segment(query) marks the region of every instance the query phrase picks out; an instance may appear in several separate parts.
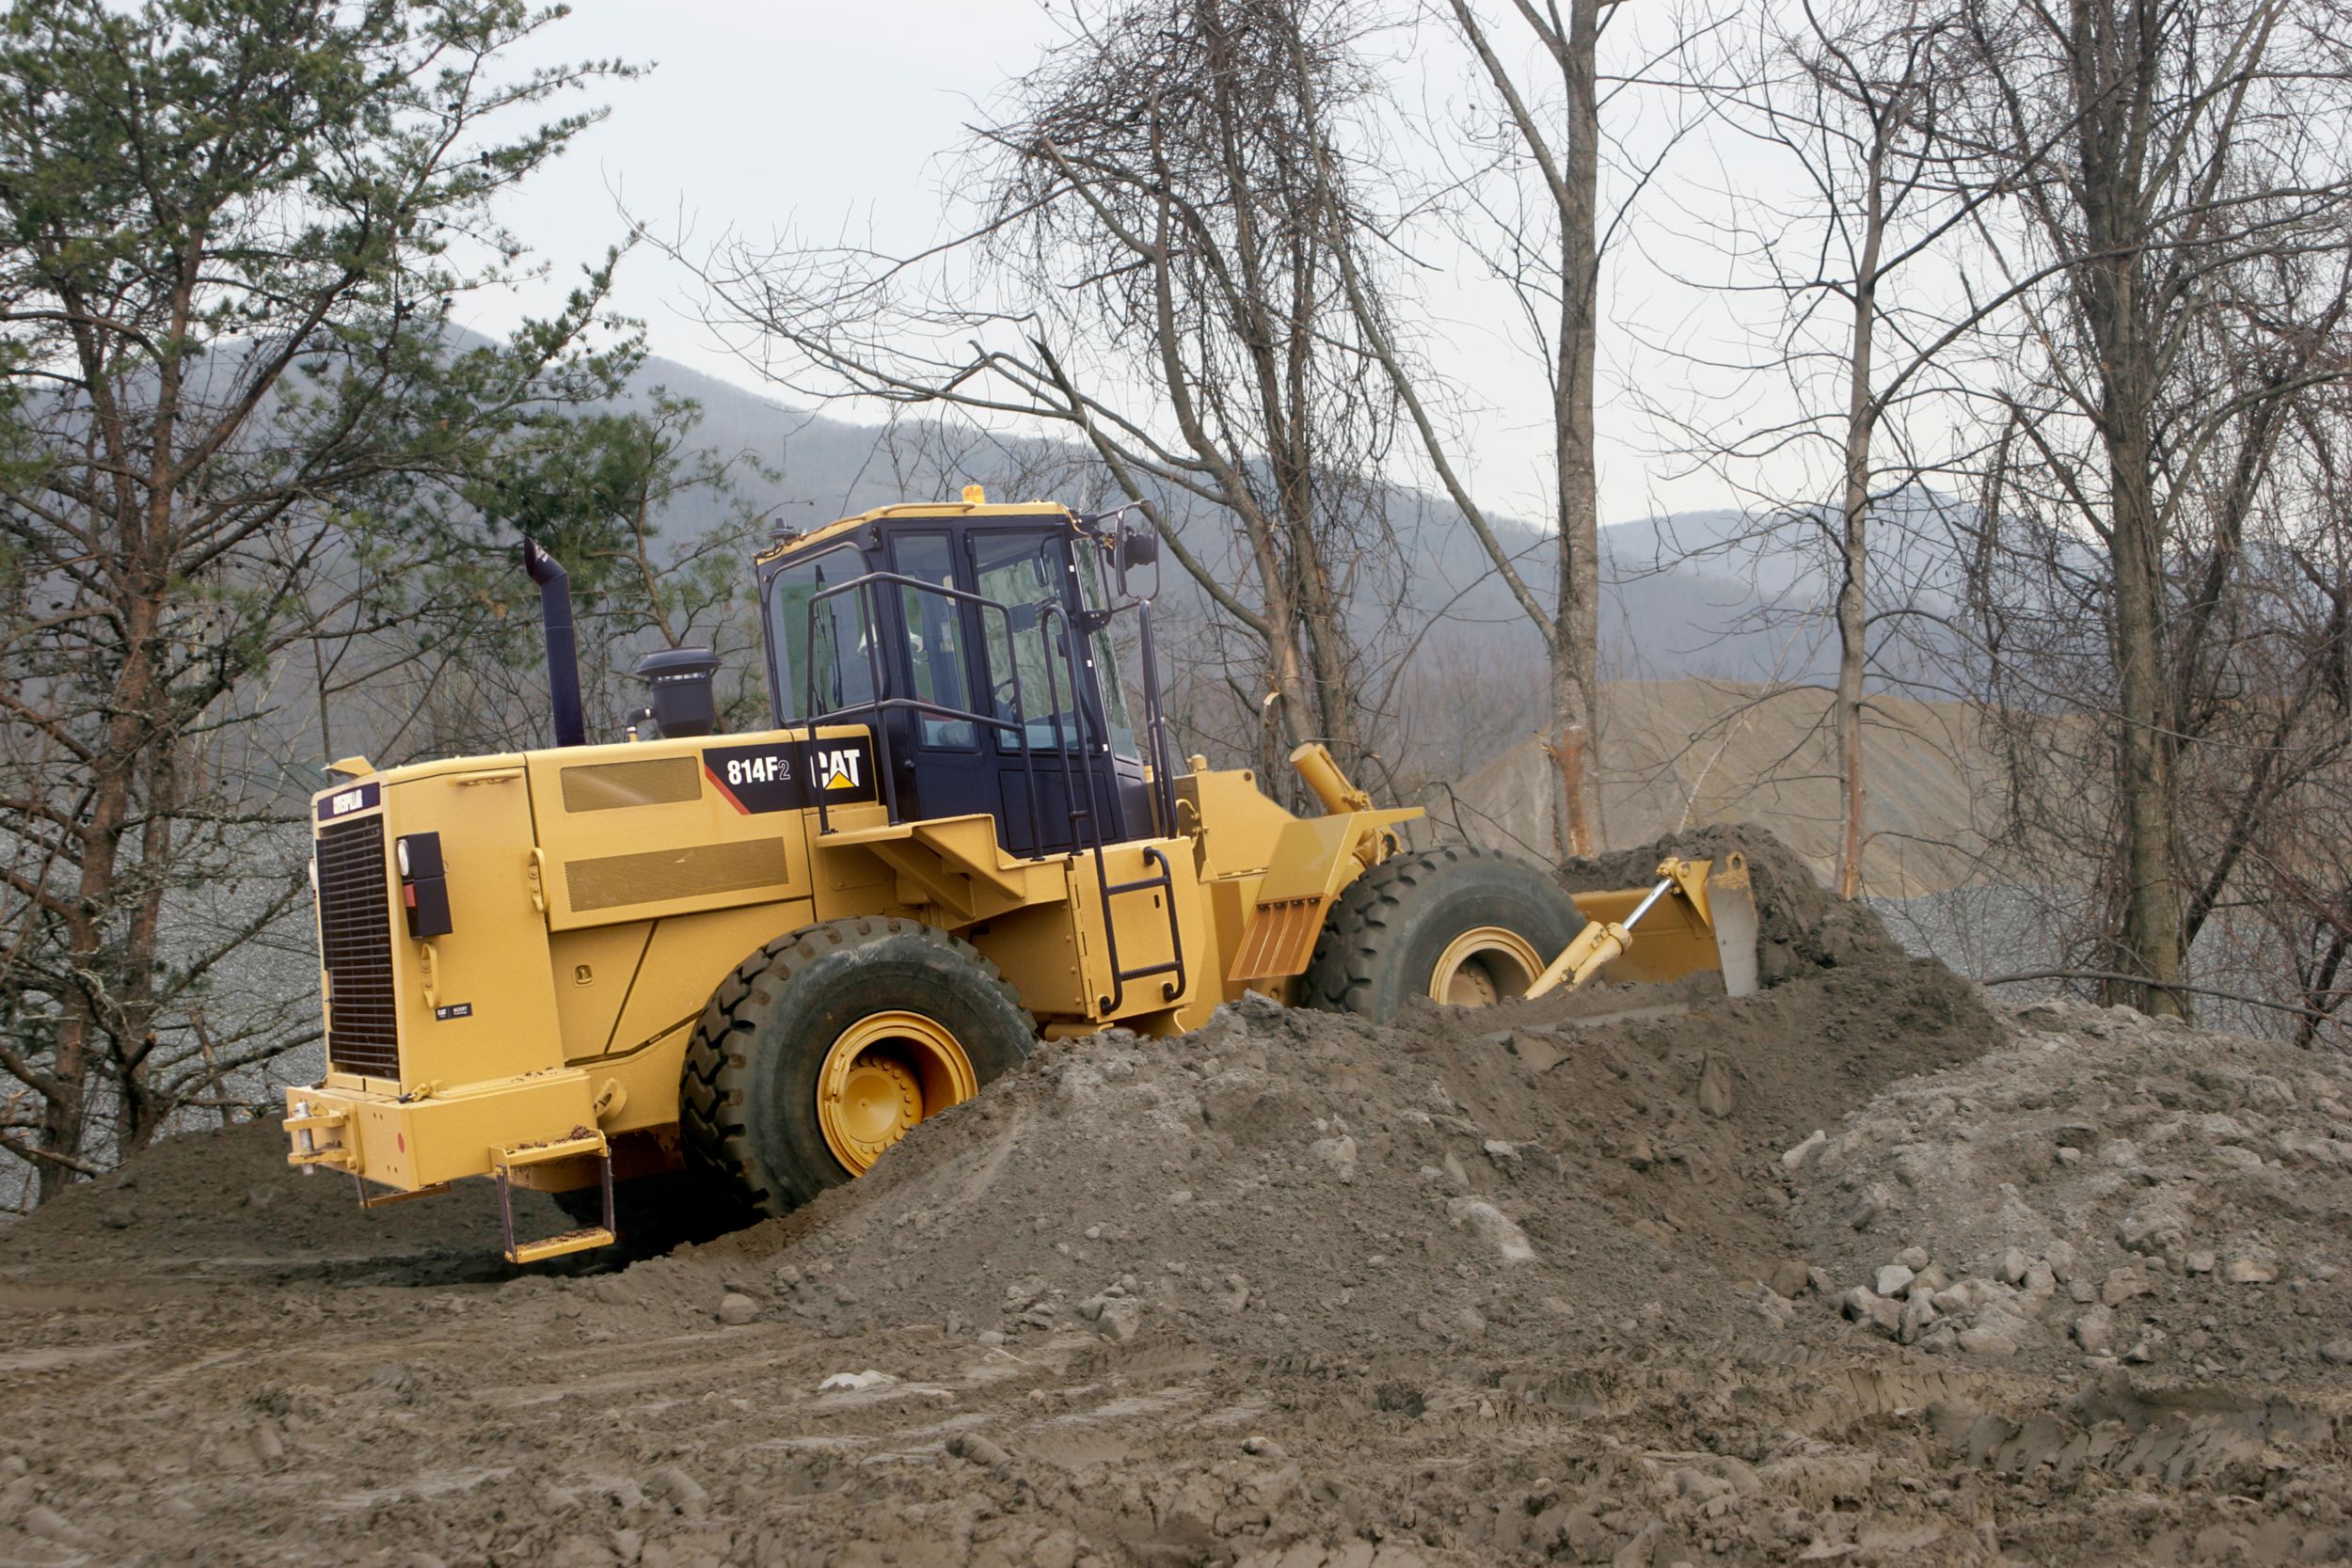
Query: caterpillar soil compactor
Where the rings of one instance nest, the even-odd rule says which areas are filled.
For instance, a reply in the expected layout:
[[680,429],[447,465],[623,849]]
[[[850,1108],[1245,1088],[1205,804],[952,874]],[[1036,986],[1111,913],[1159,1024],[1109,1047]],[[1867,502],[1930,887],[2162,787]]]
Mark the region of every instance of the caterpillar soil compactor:
[[[1172,761],[1153,672],[1149,597],[1134,581],[1156,552],[1148,531],[1050,504],[990,505],[976,486],[959,502],[890,506],[777,542],[756,559],[774,727],[754,734],[713,734],[712,658],[689,649],[642,663],[652,699],[622,740],[590,745],[581,721],[567,588],[560,565],[527,545],[547,623],[556,746],[378,769],[353,757],[313,802],[314,873],[326,1030],[326,1076],[286,1093],[292,1164],[348,1172],[367,1204],[403,1201],[480,1176],[501,1184],[506,1258],[520,1264],[613,1243],[623,1212],[690,1229],[787,1210],[866,1171],[910,1129],[1016,1066],[1037,1042],[1109,1027],[1178,1036],[1247,990],[1385,1021],[1413,996],[1474,1007],[1585,974],[1613,957],[1618,975],[1654,979],[1720,968],[1733,990],[1754,987],[1754,913],[1739,862],[1668,862],[1655,888],[1569,896],[1536,866],[1480,848],[1406,849],[1399,831],[1419,810],[1376,808],[1314,744],[1291,758],[1324,812],[1295,817],[1248,772]],[[515,1235],[514,1187],[550,1191],[581,1227],[533,1241]],[[1109,631],[1120,615],[1135,617],[1141,711],[1131,711]],[[1630,954],[1629,916],[1648,921]]]

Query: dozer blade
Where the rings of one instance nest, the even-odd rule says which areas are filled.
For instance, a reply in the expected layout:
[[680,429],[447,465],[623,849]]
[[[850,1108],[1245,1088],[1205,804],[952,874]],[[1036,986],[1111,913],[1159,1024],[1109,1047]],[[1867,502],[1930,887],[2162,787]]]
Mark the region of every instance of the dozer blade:
[[1727,996],[1735,997],[1753,995],[1759,990],[1759,949],[1760,925],[1743,856],[1729,856],[1708,880],[1708,899],[1714,940]]
[[[1713,862],[1671,858],[1661,863],[1656,886],[1576,893],[1574,902],[1586,920],[1626,939],[1604,961],[1602,971],[1612,982],[1665,983],[1711,970],[1722,974],[1727,996],[1756,994],[1760,981],[1757,944],[1760,927],[1745,857],[1735,850]],[[1580,957],[1574,944],[1562,958]]]

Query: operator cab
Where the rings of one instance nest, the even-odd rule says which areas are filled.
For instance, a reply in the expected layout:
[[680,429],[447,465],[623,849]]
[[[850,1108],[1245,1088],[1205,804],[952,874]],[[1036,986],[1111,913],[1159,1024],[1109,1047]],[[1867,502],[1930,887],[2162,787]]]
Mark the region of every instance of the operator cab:
[[[758,562],[776,725],[860,722],[873,729],[880,792],[894,822],[982,814],[994,817],[1004,848],[1026,859],[1172,832],[1167,768],[1149,768],[1119,675],[1109,626],[1115,613],[1136,610],[1149,665],[1149,600],[1127,592],[1127,566],[1151,560],[1152,536],[1122,527],[1104,529],[1058,505],[988,506],[970,489],[964,503],[890,506],[782,543]],[[1146,670],[1144,737],[1158,752],[1156,688]]]

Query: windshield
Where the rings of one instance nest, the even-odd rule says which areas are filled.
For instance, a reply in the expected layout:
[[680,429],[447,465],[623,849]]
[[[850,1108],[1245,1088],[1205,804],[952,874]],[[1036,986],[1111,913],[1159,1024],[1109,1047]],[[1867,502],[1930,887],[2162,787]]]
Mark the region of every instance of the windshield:
[[852,591],[817,601],[818,592],[866,575],[862,552],[840,546],[783,568],[774,575],[770,591],[777,715],[786,723],[869,704],[875,699],[873,669],[866,638],[866,592]]

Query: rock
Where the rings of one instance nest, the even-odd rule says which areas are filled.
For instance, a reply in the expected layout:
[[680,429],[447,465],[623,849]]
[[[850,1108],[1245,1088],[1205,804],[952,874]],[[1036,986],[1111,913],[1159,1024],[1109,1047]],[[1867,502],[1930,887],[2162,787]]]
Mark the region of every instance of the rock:
[[1710,1051],[1706,1056],[1700,1075],[1696,1095],[1698,1106],[1706,1114],[1719,1118],[1729,1115],[1735,1106],[1730,1072],[1722,1056]]
[[1815,1293],[1827,1297],[1836,1293],[1836,1283],[1827,1271],[1818,1266],[1808,1266],[1806,1270],[1806,1281]]
[[1900,1332],[1904,1303],[1879,1295],[1865,1287],[1855,1287],[1843,1297],[1842,1307],[1846,1316],[1857,1322],[1867,1322],[1883,1333],[1893,1337]]
[[1878,1296],[1899,1297],[1907,1291],[1915,1277],[1912,1268],[1899,1262],[1881,1267],[1874,1275],[1873,1288]]
[[717,1315],[722,1323],[733,1326],[748,1325],[759,1317],[758,1305],[750,1297],[741,1293],[730,1292],[722,1297]]
[[1482,1151],[1491,1161],[1501,1166],[1521,1160],[1521,1145],[1497,1139],[1488,1139],[1482,1144]]
[[1961,1330],[1958,1336],[1960,1349],[1970,1353],[1998,1358],[2016,1354],[2020,1347],[2017,1336],[2006,1322],[1988,1324],[1979,1324]]
[[1285,1457],[1285,1451],[1279,1444],[1265,1436],[1254,1434],[1244,1439],[1242,1445],[1243,1451],[1251,1455],[1279,1461]]
[[649,1495],[667,1499],[680,1514],[693,1515],[702,1513],[707,1507],[707,1495],[704,1488],[676,1465],[668,1465],[654,1469],[646,1478],[646,1489]]
[[2076,1275],[2078,1261],[2076,1250],[2071,1243],[2061,1240],[2053,1242],[2043,1255],[2043,1259],[2049,1266],[2057,1281],[2062,1284],[2071,1282]]
[[2101,1146],[2097,1157],[2101,1164],[2120,1169],[2131,1169],[2140,1163],[2140,1150],[2137,1144],[2129,1139],[2116,1139]]
[[2119,1268],[2108,1273],[2102,1283],[2100,1299],[2105,1306],[2112,1307],[2151,1291],[2151,1282],[2145,1274],[2135,1268]]
[[1808,1288],[1810,1272],[1803,1259],[1788,1259],[1775,1266],[1767,1283],[1773,1291],[1785,1299],[1794,1300]]
[[2021,1285],[2031,1261],[2022,1248],[2011,1247],[2005,1250],[2001,1256],[1995,1273],[2000,1282],[2012,1286]]
[[2128,1252],[2175,1257],[2185,1250],[2189,1221],[2170,1195],[2158,1195],[2132,1207],[2118,1224],[2115,1238]]
[[1520,1030],[1514,1034],[1511,1050],[1526,1066],[1531,1072],[1539,1074],[1549,1070],[1565,1058],[1566,1053],[1548,1031]]
[[1792,1172],[1800,1168],[1826,1141],[1826,1132],[1817,1129],[1807,1138],[1785,1151],[1780,1158],[1785,1169]]
[[1258,990],[1251,989],[1247,990],[1232,1005],[1240,1018],[1259,1022],[1272,1022],[1282,1019],[1287,1014],[1283,1004]]
[[1915,1293],[1923,1288],[1931,1295],[1947,1288],[1951,1282],[1947,1270],[1940,1264],[1931,1264],[1920,1273],[1915,1280],[1912,1290]]
[[1973,1310],[1988,1302],[2007,1297],[2007,1290],[1993,1280],[1979,1276],[1974,1276],[1958,1282],[1945,1290],[1934,1292],[1931,1299],[1938,1311],[1947,1314],[1963,1313]]
[[2229,1282],[2242,1284],[2270,1283],[2277,1278],[2276,1257],[2265,1248],[2251,1248],[2230,1259],[2222,1270],[2222,1277]]
[[1899,1322],[1897,1337],[1904,1344],[1915,1343],[1936,1320],[1936,1314],[1928,1297],[1924,1295],[1915,1295],[1904,1304]]
[[2106,1306],[2095,1306],[2075,1319],[2071,1326],[2071,1333],[2076,1343],[2089,1354],[2106,1354],[2110,1349],[2113,1331],[2113,1313]]
[[1343,1179],[1352,1178],[1355,1172],[1358,1146],[1352,1135],[1343,1134],[1338,1136],[1317,1140],[1311,1147],[1314,1156],[1338,1171]]
[[1850,1212],[1848,1217],[1849,1227],[1856,1231],[1867,1231],[1886,1210],[1887,1196],[1884,1189],[1874,1185],[1864,1193]]
[[1896,1262],[1917,1273],[1928,1269],[1931,1259],[1930,1255],[1925,1248],[1915,1245],[1904,1248],[1895,1255]]
[[1108,1300],[1104,1303],[1095,1321],[1097,1332],[1116,1342],[1123,1343],[1132,1339],[1139,1329],[1142,1320],[1142,1305],[1131,1298],[1120,1297]]
[[2317,1351],[2322,1360],[2333,1365],[2344,1366],[2352,1366],[2352,1337],[2332,1339],[2322,1344]]
[[958,1433],[949,1438],[946,1446],[947,1453],[971,1463],[1001,1473],[1010,1468],[1013,1460],[1010,1452],[993,1440],[979,1433],[966,1431]]
[[2131,1365],[2145,1365],[2154,1361],[2168,1338],[2162,1330],[2153,1325],[2147,1325],[2135,1344],[2123,1354],[2122,1360]]
[[894,1384],[898,1381],[896,1376],[875,1370],[869,1369],[862,1371],[831,1373],[821,1381],[818,1388],[818,1392],[849,1391],[863,1391]]
[[2061,1145],[2055,1149],[2055,1158],[2061,1166],[2071,1166],[2080,1164],[2084,1156],[2081,1149],[2073,1146]]
[[2046,1261],[2038,1259],[2028,1268],[2019,1289],[2035,1295],[2047,1295],[2055,1290],[2057,1281],[2055,1274]]
[[2216,1253],[2200,1249],[2187,1251],[2184,1259],[2185,1271],[2190,1275],[2208,1275],[2215,1271],[2217,1264]]
[[1447,1202],[1448,1221],[1456,1227],[1468,1229],[1492,1243],[1505,1263],[1532,1262],[1537,1255],[1520,1227],[1486,1200],[1457,1197]]

